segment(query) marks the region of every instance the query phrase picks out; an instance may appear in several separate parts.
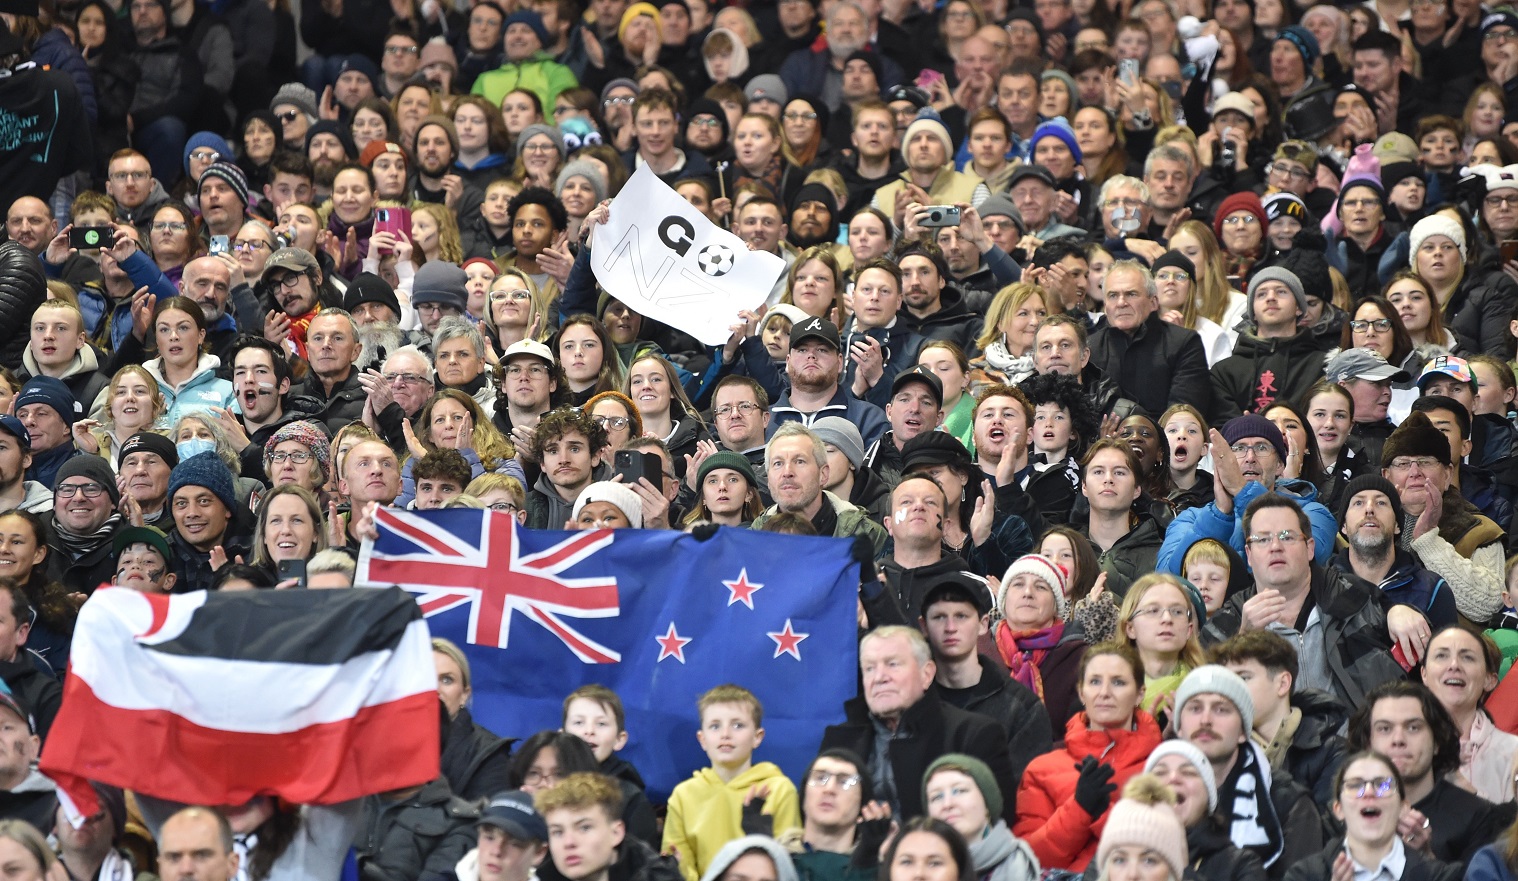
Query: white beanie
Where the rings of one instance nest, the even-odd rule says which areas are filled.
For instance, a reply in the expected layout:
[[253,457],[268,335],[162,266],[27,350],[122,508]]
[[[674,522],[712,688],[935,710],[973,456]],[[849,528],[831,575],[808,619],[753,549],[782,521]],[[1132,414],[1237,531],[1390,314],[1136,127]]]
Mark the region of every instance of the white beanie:
[[925,130],[929,131],[944,144],[947,160],[951,161],[954,157],[956,150],[946,126],[936,114],[920,115],[911,122],[904,133],[901,143],[903,153],[917,132]]
[[1467,259],[1467,248],[1463,226],[1457,222],[1438,214],[1432,214],[1417,222],[1410,231],[1410,245],[1409,256],[1410,266],[1415,272],[1417,268],[1417,253],[1422,243],[1429,237],[1435,235],[1442,235],[1453,241],[1458,248],[1463,262]]
[[1068,575],[1064,568],[1049,558],[1038,554],[1026,554],[1012,563],[1002,577],[996,600],[997,613],[1005,618],[1005,603],[1012,579],[1019,574],[1030,574],[1050,585],[1053,589],[1056,601],[1056,612],[1058,619],[1065,620],[1067,611],[1066,587],[1068,580]]
[[1207,794],[1207,812],[1211,813],[1217,809],[1218,796],[1216,781],[1213,766],[1200,749],[1188,741],[1178,738],[1164,741],[1151,752],[1144,766],[1144,773],[1152,773],[1160,760],[1167,756],[1174,755],[1181,757],[1197,769]]
[[575,502],[572,512],[572,519],[577,519],[582,510],[588,503],[598,501],[611,503],[621,510],[633,528],[642,528],[642,499],[626,485],[611,481],[598,481],[585,488]]
[[1218,694],[1234,704],[1243,721],[1243,730],[1246,735],[1252,730],[1255,710],[1247,685],[1236,673],[1220,665],[1208,664],[1196,668],[1186,675],[1176,690],[1173,703],[1174,715],[1178,719],[1187,702],[1193,697],[1200,694]]

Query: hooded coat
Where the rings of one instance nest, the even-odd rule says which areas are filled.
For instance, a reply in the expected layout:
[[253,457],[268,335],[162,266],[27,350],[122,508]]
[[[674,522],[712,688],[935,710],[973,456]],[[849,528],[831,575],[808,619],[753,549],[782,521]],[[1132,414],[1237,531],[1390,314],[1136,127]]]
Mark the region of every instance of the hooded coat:
[[1241,334],[1234,345],[1233,354],[1214,365],[1211,370],[1212,392],[1212,410],[1208,417],[1213,425],[1220,425],[1243,413],[1263,413],[1276,402],[1297,402],[1323,375],[1323,353],[1330,349],[1307,328],[1290,337],[1263,339],[1252,334]]

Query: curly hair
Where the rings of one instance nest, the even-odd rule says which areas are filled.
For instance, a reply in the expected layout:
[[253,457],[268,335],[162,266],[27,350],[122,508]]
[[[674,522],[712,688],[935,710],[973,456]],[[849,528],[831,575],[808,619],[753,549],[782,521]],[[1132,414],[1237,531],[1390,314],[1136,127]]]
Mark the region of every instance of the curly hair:
[[549,441],[556,440],[571,432],[582,434],[589,443],[592,453],[602,450],[609,442],[605,429],[584,410],[573,408],[560,408],[549,412],[540,419],[532,437],[532,453],[535,460],[542,462],[544,445]]
[[1091,407],[1090,402],[1077,377],[1052,374],[1036,374],[1022,383],[1021,388],[1035,408],[1041,404],[1055,404],[1068,413],[1073,432],[1070,454],[1079,459],[1086,445],[1095,441],[1099,433],[1099,419]]
[[1436,780],[1460,768],[1460,734],[1450,716],[1431,691],[1421,683],[1402,680],[1392,680],[1379,685],[1366,694],[1359,707],[1349,719],[1346,748],[1353,753],[1372,750],[1372,720],[1377,703],[1388,699],[1411,698],[1420,702],[1422,714],[1434,740],[1434,753],[1431,770]]
[[529,205],[540,205],[547,211],[554,231],[562,231],[568,229],[568,214],[563,205],[550,189],[541,187],[527,186],[508,202],[508,214],[513,223],[518,212],[522,207]]

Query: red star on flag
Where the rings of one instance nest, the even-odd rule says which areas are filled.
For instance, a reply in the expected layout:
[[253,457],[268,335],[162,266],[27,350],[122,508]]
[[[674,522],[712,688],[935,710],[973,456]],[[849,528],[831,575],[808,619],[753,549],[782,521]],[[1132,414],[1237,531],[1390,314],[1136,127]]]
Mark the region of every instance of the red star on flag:
[[752,596],[758,590],[763,588],[764,584],[748,581],[746,567],[741,570],[737,580],[726,580],[722,582],[730,591],[729,606],[741,602],[752,610],[754,606]]
[[683,654],[684,646],[692,641],[693,639],[679,636],[672,620],[665,635],[655,637],[656,641],[660,646],[660,654],[657,661],[662,662],[665,658],[673,657],[682,664],[686,662]]
[[783,630],[779,632],[768,632],[767,634],[777,645],[773,658],[778,658],[783,654],[789,654],[800,662],[799,644],[809,637],[809,633],[798,633],[793,630],[791,619],[787,618]]

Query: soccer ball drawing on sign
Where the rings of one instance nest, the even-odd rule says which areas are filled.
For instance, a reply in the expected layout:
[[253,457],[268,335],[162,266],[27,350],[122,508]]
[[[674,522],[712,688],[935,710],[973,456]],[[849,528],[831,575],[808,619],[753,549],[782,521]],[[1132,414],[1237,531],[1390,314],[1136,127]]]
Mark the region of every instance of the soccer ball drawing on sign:
[[722,277],[734,268],[735,256],[731,248],[724,244],[718,243],[706,246],[699,253],[696,259],[699,268],[707,275],[713,277]]

